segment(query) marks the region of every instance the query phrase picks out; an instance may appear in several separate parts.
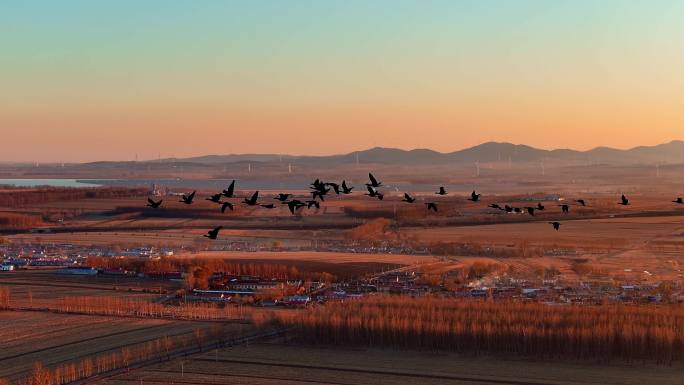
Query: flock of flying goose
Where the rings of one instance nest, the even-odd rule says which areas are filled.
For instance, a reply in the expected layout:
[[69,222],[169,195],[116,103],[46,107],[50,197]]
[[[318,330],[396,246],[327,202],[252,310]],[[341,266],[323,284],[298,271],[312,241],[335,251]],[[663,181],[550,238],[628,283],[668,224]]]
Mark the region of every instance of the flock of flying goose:
[[[293,214],[303,207],[320,209],[320,201],[325,201],[325,197],[331,190],[337,195],[344,195],[351,194],[354,187],[349,187],[344,179],[341,184],[326,182],[316,179],[310,186],[312,198],[304,201],[296,199],[290,199],[294,195],[285,193],[280,193],[272,199],[279,201],[283,205],[287,205],[289,210]],[[222,213],[227,209],[234,210],[235,204],[222,199],[225,198],[236,198],[234,194],[235,186],[234,179],[228,188],[205,199],[219,205]],[[507,205],[501,206],[493,202],[488,207],[504,211],[508,213],[525,213],[534,216],[536,211],[545,211],[545,207],[541,202],[534,206],[521,208]],[[369,172],[369,183],[365,184],[367,191],[364,195],[380,200],[384,200],[384,195],[379,189],[384,186]],[[257,206],[268,209],[273,209],[277,207],[274,203],[259,203],[259,191],[255,191],[249,198],[243,199],[242,203],[249,206]],[[193,202],[197,191],[193,192],[187,195],[182,195],[180,202],[190,206]],[[215,240],[223,226],[218,226],[203,236]],[[411,204],[416,203],[417,198],[405,192],[402,201]],[[161,207],[163,200],[155,201],[149,198],[147,206],[156,209]],[[437,202],[424,202],[428,211],[438,212]],[[473,202],[479,202],[481,195],[473,191],[467,199]],[[617,204],[625,206],[630,204],[629,199],[623,194]],[[570,204],[560,204],[561,211],[565,214],[569,213]],[[443,186],[434,194],[444,196],[449,194]],[[549,222],[557,232],[560,228],[560,221]],[[576,199],[575,203],[580,206],[587,206],[585,199]],[[684,198],[679,197],[671,202],[678,204],[684,204]]]

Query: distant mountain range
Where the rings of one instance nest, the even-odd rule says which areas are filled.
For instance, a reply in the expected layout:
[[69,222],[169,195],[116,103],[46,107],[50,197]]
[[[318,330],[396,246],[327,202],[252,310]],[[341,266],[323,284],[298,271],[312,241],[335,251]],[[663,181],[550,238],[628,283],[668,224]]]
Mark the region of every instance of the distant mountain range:
[[[544,150],[525,145],[518,145],[509,143],[489,142],[465,149],[447,153],[442,153],[427,149],[401,150],[403,149],[377,147],[366,150],[337,155],[321,156],[299,156],[272,154],[255,154],[211,155],[179,159],[162,159],[161,162],[216,164],[247,162],[261,162],[286,161],[294,163],[339,164],[357,162],[362,163],[379,163],[409,165],[449,164],[460,163],[508,161],[519,162],[528,162],[546,160],[573,161],[609,164],[676,163],[684,163],[684,141],[677,140],[668,143],[652,146],[641,146],[624,150],[605,147],[599,147],[586,151],[581,151],[568,149]],[[160,162],[158,159],[146,162]]]

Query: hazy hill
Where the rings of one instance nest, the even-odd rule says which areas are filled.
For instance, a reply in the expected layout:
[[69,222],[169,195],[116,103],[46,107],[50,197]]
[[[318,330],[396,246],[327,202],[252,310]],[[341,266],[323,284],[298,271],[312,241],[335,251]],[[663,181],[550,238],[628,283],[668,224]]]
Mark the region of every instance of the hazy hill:
[[637,163],[684,163],[684,141],[674,141],[654,146],[641,146],[625,150],[604,147],[600,147],[587,151],[580,151],[568,149],[544,150],[525,145],[495,142],[488,142],[472,147],[448,153],[442,153],[428,149],[405,150],[393,148],[376,147],[371,149],[343,154],[324,156],[301,156],[270,154],[253,154],[211,155],[180,159],[162,159],[163,163],[187,164],[192,163],[210,164],[243,162],[247,161],[260,162],[284,161],[298,163],[307,163],[311,162],[328,164],[351,163],[358,161],[362,163],[383,163],[409,165],[441,164],[504,161],[512,161],[516,162],[550,160],[573,161],[614,164]]

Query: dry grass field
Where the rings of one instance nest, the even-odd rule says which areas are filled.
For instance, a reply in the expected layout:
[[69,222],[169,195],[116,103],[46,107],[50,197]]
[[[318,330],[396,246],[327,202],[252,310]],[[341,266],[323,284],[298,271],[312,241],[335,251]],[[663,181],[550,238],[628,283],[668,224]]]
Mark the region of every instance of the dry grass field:
[[569,385],[679,385],[684,374],[684,368],[654,366],[557,363],[484,357],[477,358],[448,354],[395,350],[357,349],[333,347],[324,348],[290,345],[279,343],[264,343],[213,351],[137,370],[96,383],[100,385],[123,385],[141,382],[148,385],[177,384],[240,384],[244,385],[309,384],[405,384],[409,385],[440,384],[468,385],[472,384]]
[[[565,193],[566,202],[572,204],[570,214],[561,214],[556,202],[545,202],[547,209],[533,216],[508,214],[487,207],[488,203],[510,204],[520,208],[537,202],[521,200],[521,196],[485,194],[482,202],[474,204],[455,194],[439,200],[446,211],[435,215],[428,215],[422,206],[404,204],[391,192],[385,202],[378,202],[359,195],[343,198],[333,197],[327,200],[320,211],[302,209],[303,217],[293,216],[284,208],[273,210],[239,207],[236,212],[221,215],[212,204],[203,200],[198,201],[196,217],[167,217],[144,214],[144,203],[136,198],[104,199],[83,199],[74,201],[45,203],[52,209],[82,207],[87,213],[60,226],[70,227],[71,231],[42,234],[24,233],[8,236],[12,242],[65,243],[84,245],[142,245],[182,247],[198,250],[225,246],[238,242],[269,248],[276,243],[284,247],[310,248],[319,241],[345,242],[349,228],[378,216],[397,217],[395,231],[402,239],[421,244],[445,243],[460,243],[486,248],[516,250],[524,248],[544,250],[544,257],[529,258],[512,255],[501,258],[482,255],[446,254],[451,264],[435,265],[435,272],[442,273],[477,261],[494,262],[513,267],[522,273],[531,274],[536,270],[553,267],[560,270],[564,278],[578,279],[571,268],[574,259],[586,259],[595,271],[632,280],[681,279],[684,247],[684,209],[671,203],[674,194],[653,191],[629,192],[633,204],[623,208],[616,204],[618,192],[591,192],[578,183],[575,190]],[[178,253],[180,258],[212,257],[254,261],[289,261],[339,263],[434,264],[438,259],[434,257],[405,255],[309,252],[225,252],[202,251]],[[200,236],[215,225],[223,225],[224,229],[217,241],[210,243]],[[376,212],[368,218],[358,218],[344,211],[350,208],[359,213]],[[182,209],[173,197],[167,197],[169,209]],[[575,205],[573,200],[581,197],[589,200],[586,208]],[[561,231],[555,232],[547,222],[561,220]],[[419,199],[437,199],[426,193],[418,194]],[[133,211],[117,212],[123,206]],[[264,192],[265,200],[274,192]]]
[[439,242],[445,240],[456,242],[471,243],[497,247],[515,247],[539,248],[552,252],[556,250],[560,254],[534,258],[487,258],[467,256],[455,256],[451,259],[458,263],[471,263],[475,261],[486,261],[519,267],[523,270],[530,271],[538,267],[548,267],[553,266],[570,275],[569,267],[575,259],[585,259],[592,268],[608,275],[649,280],[670,280],[683,278],[684,254],[684,215],[670,217],[651,217],[615,218],[563,221],[559,232],[552,231],[546,222],[519,223],[473,226],[426,228],[414,228],[409,230],[415,237],[426,242]]

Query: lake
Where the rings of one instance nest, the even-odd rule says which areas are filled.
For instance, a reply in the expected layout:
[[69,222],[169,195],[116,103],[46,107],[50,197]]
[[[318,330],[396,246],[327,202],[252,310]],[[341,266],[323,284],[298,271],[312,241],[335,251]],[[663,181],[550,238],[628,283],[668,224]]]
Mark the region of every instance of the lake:
[[51,186],[56,187],[98,187],[102,185],[93,183],[88,183],[88,180],[81,181],[74,179],[0,179],[0,185],[9,185],[19,187]]

